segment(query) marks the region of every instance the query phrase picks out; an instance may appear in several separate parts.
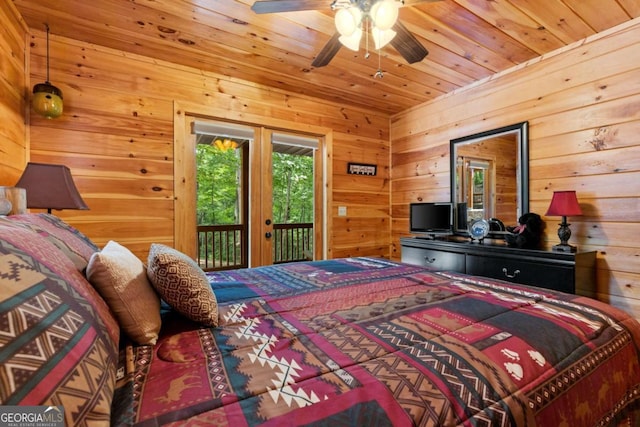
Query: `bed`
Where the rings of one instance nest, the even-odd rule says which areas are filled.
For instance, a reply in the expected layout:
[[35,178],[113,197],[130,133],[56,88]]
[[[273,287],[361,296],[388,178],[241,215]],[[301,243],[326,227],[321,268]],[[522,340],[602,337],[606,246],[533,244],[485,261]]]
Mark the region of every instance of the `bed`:
[[280,265],[206,274],[217,298],[220,325],[209,328],[190,321],[164,306],[160,338],[155,346],[122,346],[120,354],[126,372],[120,372],[112,410],[113,425],[324,426],[582,426],[626,425],[638,421],[637,410],[640,387],[640,367],[638,362],[639,324],[622,311],[593,299],[479,277],[474,277],[373,258],[351,258]]

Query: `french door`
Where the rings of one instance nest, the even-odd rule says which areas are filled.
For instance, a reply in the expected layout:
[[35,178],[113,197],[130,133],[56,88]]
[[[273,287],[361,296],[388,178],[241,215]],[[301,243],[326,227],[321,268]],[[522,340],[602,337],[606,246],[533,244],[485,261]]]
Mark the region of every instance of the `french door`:
[[[219,193],[206,187],[214,185],[203,179],[194,186],[193,197],[198,200],[192,204],[197,211],[196,230],[197,248],[195,257],[205,269],[211,270],[266,265],[276,262],[284,262],[318,258],[322,257],[322,199],[322,171],[321,138],[259,127],[195,119],[190,124],[191,132],[195,135],[194,146],[199,153],[203,143],[211,145],[203,148],[211,150],[229,150],[238,160],[239,169],[235,172],[213,172],[219,175],[228,175],[237,185],[237,198],[221,202]],[[203,215],[201,211],[221,211],[221,205],[236,214],[227,215],[225,224],[201,224],[202,219],[213,215]],[[201,177],[203,171],[198,168],[208,168],[210,163],[199,164],[199,159],[195,166],[196,177]],[[215,182],[224,181],[224,176],[217,176]],[[202,193],[206,191],[207,196],[203,206]],[[235,204],[235,209],[228,209],[230,204]]]
[[250,169],[253,187],[259,189],[258,193],[251,192],[251,199],[256,208],[251,210],[251,266],[268,265],[273,263],[316,259],[321,258],[322,250],[322,158],[319,138],[260,127],[258,137],[259,143],[253,145],[256,152],[252,158],[259,159],[259,165],[253,165]]

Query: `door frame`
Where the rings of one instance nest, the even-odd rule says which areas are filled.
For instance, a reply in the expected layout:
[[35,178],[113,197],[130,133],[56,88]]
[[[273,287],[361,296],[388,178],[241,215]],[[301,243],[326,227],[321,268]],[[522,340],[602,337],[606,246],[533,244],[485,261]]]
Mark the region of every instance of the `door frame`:
[[[314,187],[318,189],[317,194],[322,198],[314,203],[314,217],[323,219],[314,223],[314,259],[326,259],[330,255],[332,220],[330,215],[332,200],[332,165],[330,160],[332,156],[333,131],[329,128],[292,122],[287,120],[241,114],[232,114],[226,109],[174,101],[174,237],[174,247],[195,260],[197,255],[196,184],[195,135],[191,135],[191,122],[197,118],[216,121],[236,123],[242,125],[285,132],[305,134],[320,139],[320,147],[314,157],[314,162],[322,173],[314,174]],[[261,234],[265,232],[263,227],[255,227],[253,213],[251,208],[249,229],[249,233],[257,232],[253,228],[258,228]],[[250,186],[260,185],[259,174],[253,174],[254,178],[250,178]],[[257,153],[250,151],[250,163]],[[260,130],[255,135],[261,139]],[[250,266],[254,266],[254,261],[250,259]],[[262,205],[257,207],[262,213]],[[264,254],[259,257],[264,259]]]

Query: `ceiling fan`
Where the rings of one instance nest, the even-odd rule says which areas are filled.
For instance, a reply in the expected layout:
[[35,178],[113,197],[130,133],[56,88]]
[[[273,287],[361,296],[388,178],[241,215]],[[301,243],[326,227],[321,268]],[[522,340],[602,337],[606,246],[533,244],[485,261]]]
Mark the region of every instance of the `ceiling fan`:
[[252,10],[259,14],[323,9],[328,6],[337,13],[335,18],[337,31],[318,54],[312,63],[313,67],[322,67],[328,64],[343,45],[353,50],[358,51],[363,32],[366,36],[370,30],[377,51],[389,42],[403,57],[409,64],[421,61],[427,56],[428,51],[406,27],[398,20],[398,8],[422,3],[433,2],[442,0],[334,0],[328,5],[329,0],[263,0],[254,2]]

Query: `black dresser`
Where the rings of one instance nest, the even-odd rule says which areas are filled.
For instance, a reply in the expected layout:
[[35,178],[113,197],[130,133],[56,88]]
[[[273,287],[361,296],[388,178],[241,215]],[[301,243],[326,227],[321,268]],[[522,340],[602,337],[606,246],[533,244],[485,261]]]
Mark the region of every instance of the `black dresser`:
[[594,297],[596,290],[596,251],[571,253],[509,248],[501,241],[471,242],[467,239],[454,237],[439,239],[412,238],[401,238],[401,261],[408,263],[432,267],[439,270],[447,270],[474,275],[495,278],[517,283],[552,289],[568,293],[574,293]]

